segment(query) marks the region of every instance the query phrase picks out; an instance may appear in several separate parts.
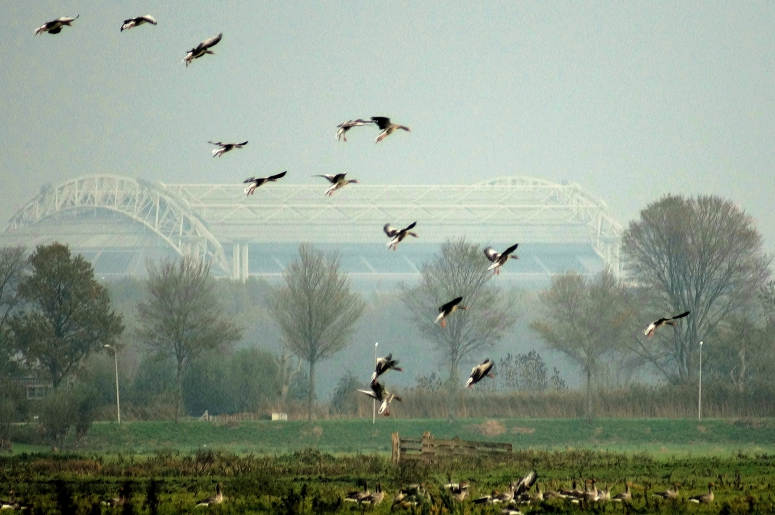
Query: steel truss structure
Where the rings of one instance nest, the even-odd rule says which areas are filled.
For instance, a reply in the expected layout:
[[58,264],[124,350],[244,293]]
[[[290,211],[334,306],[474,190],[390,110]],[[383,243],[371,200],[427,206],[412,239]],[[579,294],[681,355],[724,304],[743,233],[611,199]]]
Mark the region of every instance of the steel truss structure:
[[515,242],[588,245],[616,273],[620,272],[619,241],[622,227],[611,215],[604,202],[585,193],[578,184],[559,184],[528,177],[507,177],[470,185],[351,185],[329,198],[323,196],[326,186],[322,181],[311,184],[270,184],[260,187],[253,196],[245,197],[242,185],[222,184],[161,184],[110,175],[99,175],[75,179],[44,189],[11,219],[5,234],[12,234],[66,213],[75,216],[100,210],[118,214],[149,229],[180,255],[194,254],[213,263],[214,271],[244,279],[248,274],[248,244],[305,242],[334,244],[341,243],[370,243],[383,237],[380,229],[386,222],[399,227],[416,220],[423,243],[436,243],[460,236],[484,244]]

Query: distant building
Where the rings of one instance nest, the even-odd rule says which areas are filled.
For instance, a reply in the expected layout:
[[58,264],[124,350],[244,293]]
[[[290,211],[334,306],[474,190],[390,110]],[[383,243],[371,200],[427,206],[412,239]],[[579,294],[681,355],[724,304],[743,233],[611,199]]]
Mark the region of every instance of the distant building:
[[[325,184],[270,184],[259,188],[252,197],[246,197],[240,184],[165,184],[109,175],[95,175],[46,186],[16,214],[0,237],[1,246],[23,245],[29,248],[59,240],[91,261],[99,279],[146,275],[146,260],[192,253],[211,262],[214,275],[242,280],[252,277],[278,279],[285,267],[296,258],[299,243],[308,242],[325,251],[338,250],[342,266],[358,289],[394,288],[401,282],[416,282],[422,266],[446,239],[465,237],[468,241],[502,250],[519,241],[518,261],[510,261],[502,270],[498,280],[531,289],[546,287],[552,275],[572,270],[584,275],[596,273],[607,265],[620,273],[619,242],[622,227],[611,215],[605,203],[585,193],[578,184],[560,184],[528,177],[506,177],[469,185],[356,185],[324,198]],[[383,225],[404,226],[416,220],[418,237],[405,240],[395,252],[387,250]]]
[[17,383],[25,389],[26,399],[35,401],[43,399],[49,390],[53,387],[53,383],[49,380],[44,380],[36,376],[27,376],[17,380]]

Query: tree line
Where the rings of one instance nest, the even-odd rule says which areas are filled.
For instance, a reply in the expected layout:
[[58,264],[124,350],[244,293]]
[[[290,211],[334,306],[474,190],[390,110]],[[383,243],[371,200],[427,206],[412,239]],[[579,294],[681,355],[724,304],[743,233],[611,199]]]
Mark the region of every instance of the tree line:
[[[112,306],[107,288],[96,280],[90,264],[58,242],[27,252],[19,248],[0,249],[0,351],[4,386],[30,369],[47,378],[55,391],[79,375],[88,359],[108,346],[121,349],[131,340],[142,349],[142,371],[167,397],[175,418],[218,404],[228,411],[255,410],[261,405],[287,403],[292,390],[305,394],[307,417],[312,419],[316,402],[316,368],[348,345],[368,303],[352,288],[346,273],[340,270],[338,253],[326,254],[307,244],[300,245],[298,259],[284,271],[282,283],[268,288],[262,311],[279,332],[283,349],[278,355],[256,349],[232,349],[244,335],[244,323],[226,311],[208,265],[189,257],[149,264],[143,297],[132,310],[119,315]],[[707,376],[741,393],[761,383],[775,368],[772,331],[775,321],[775,285],[770,279],[771,258],[762,251],[762,239],[752,219],[733,203],[715,196],[690,198],[669,195],[647,206],[622,234],[623,271],[606,269],[591,277],[569,271],[553,277],[549,288],[539,293],[539,315],[529,324],[550,350],[563,354],[583,372],[586,417],[594,417],[596,393],[605,375],[617,370],[623,382],[634,381],[636,370],[666,384],[685,385],[696,381],[701,340],[706,342],[703,370]],[[517,307],[521,293],[503,289],[483,264],[487,261],[478,245],[464,239],[447,241],[421,270],[421,280],[400,290],[405,316],[429,343],[441,368],[419,381],[445,390],[448,415],[454,418],[462,384],[460,364],[484,357],[513,327],[521,315]],[[552,376],[538,353],[503,357],[497,365],[499,388],[565,389],[557,369]],[[470,309],[453,314],[444,329],[432,321],[439,305],[461,295]],[[679,324],[659,330],[654,338],[645,338],[642,331],[651,319],[686,311],[692,312]],[[13,411],[18,396],[9,385],[0,397],[0,414]],[[83,391],[79,402],[88,406],[94,394]],[[132,334],[124,334],[126,316],[132,317]],[[353,401],[338,397],[340,407]]]

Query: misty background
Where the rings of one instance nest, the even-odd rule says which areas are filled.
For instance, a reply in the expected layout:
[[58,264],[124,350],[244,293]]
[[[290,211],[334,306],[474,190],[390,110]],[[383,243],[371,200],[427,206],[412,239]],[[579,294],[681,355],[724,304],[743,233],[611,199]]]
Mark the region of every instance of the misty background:
[[[575,182],[604,201],[624,227],[649,203],[668,193],[691,195],[715,194],[736,203],[754,218],[768,254],[775,250],[775,213],[772,208],[775,119],[775,5],[768,3],[683,2],[679,4],[649,2],[430,4],[404,2],[268,3],[191,1],[186,3],[51,1],[9,3],[0,22],[2,109],[0,168],[0,219],[6,221],[44,186],[86,175],[106,173],[172,183],[232,183],[241,190],[244,178],[288,171],[284,184],[313,183],[312,174],[347,172],[365,184],[467,184],[502,176],[527,175],[558,182]],[[408,323],[379,309],[394,293],[374,293],[351,347],[320,367],[327,377],[317,394],[323,400],[344,371],[373,356],[374,343],[432,371],[434,360],[425,355]],[[353,129],[346,144],[335,141],[336,125],[348,119],[383,115],[411,128],[374,145],[375,131]],[[491,353],[493,358],[542,346],[530,329],[529,293],[515,333]],[[188,50],[221,31],[224,35],[215,52],[187,66],[181,61]],[[59,16],[81,16],[58,35],[33,35],[35,28]],[[246,148],[212,160],[208,141],[250,141]],[[123,19],[151,13],[159,23],[119,32]],[[276,337],[271,323],[255,322],[255,342]],[[390,380],[411,385],[419,374],[408,373]],[[368,380],[371,364],[358,373]]]

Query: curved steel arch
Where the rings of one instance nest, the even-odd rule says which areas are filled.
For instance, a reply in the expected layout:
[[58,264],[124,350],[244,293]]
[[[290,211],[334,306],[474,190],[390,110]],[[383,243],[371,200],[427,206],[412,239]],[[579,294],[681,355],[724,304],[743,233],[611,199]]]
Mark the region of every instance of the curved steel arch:
[[18,228],[33,225],[60,213],[99,209],[119,213],[149,228],[181,256],[195,255],[204,260],[210,262],[219,270],[228,274],[230,269],[222,246],[201,221],[179,200],[159,186],[120,176],[103,174],[72,179],[56,186],[44,186],[38,196],[30,201],[11,218],[6,233]]
[[569,211],[568,221],[578,220],[584,223],[587,229],[595,251],[611,268],[615,275],[619,276],[621,272],[620,249],[620,239],[623,229],[620,223],[611,215],[607,205],[604,201],[587,193],[576,183],[564,183],[560,184],[542,179],[526,176],[509,176],[497,178],[479,183],[479,185],[496,187],[500,186],[517,187],[524,189],[535,189],[536,194],[547,207],[553,206],[562,206]]

